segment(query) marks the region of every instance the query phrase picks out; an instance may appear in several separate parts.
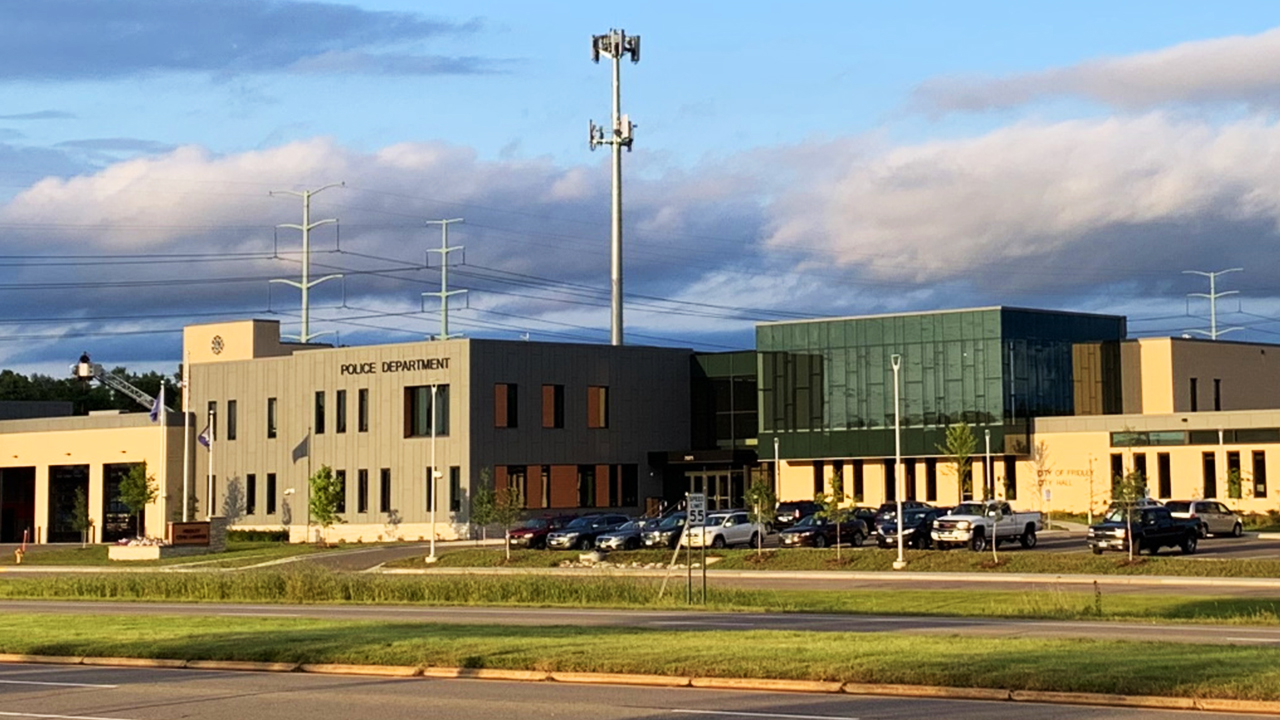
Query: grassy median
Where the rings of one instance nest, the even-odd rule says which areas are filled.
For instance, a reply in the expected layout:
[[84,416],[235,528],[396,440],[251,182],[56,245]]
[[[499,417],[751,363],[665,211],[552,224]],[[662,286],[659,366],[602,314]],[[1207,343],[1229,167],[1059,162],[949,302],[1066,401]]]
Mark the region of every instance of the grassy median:
[[[1122,552],[1098,556],[1087,553],[1066,553],[1031,551],[1010,548],[999,551],[1000,564],[995,564],[990,552],[976,553],[965,550],[937,551],[907,551],[906,556],[911,572],[953,572],[1173,576],[1196,577],[1280,577],[1280,559],[1221,559],[1192,556],[1153,557],[1144,555],[1132,562]],[[858,549],[842,549],[838,559],[835,549],[796,548],[781,550],[708,550],[709,568],[715,570],[828,571],[891,571],[896,551],[869,547]],[[517,550],[508,561],[501,549],[476,548],[456,550],[441,554],[434,567],[448,568],[471,567],[513,567],[546,568],[577,560],[581,552],[574,551]],[[641,550],[609,552],[607,561],[621,565],[664,565],[672,560],[672,551]],[[389,562],[387,568],[427,568],[421,556]],[[700,551],[693,551],[694,562],[700,562]],[[677,562],[686,562],[682,552]]]
[[906,636],[885,634],[819,633],[768,631],[671,631],[578,627],[507,627],[254,618],[124,617],[36,616],[7,617],[0,639],[0,652],[39,654],[429,666],[799,679],[1264,700],[1280,699],[1280,649],[1089,640]]
[[[393,576],[340,573],[301,567],[287,570],[234,573],[142,573],[32,577],[0,576],[0,599],[41,599],[316,604],[338,603],[443,606],[498,606],[686,609],[685,579],[675,577],[660,598],[658,580],[620,577],[495,576]],[[1280,594],[1274,598],[1242,598],[1108,593],[1107,588],[1027,591],[972,590],[934,590],[906,587],[884,590],[751,590],[711,586],[707,604],[695,607],[729,612],[795,612],[1077,620],[1096,619],[1217,623],[1249,625],[1280,625]]]
[[[108,545],[90,545],[86,547],[32,546],[24,556],[22,565],[41,566],[77,566],[148,567],[186,565],[220,568],[233,568],[331,550],[325,547],[312,544],[293,544],[257,541],[230,541],[224,553],[165,558],[160,560],[115,562],[108,559]],[[16,564],[13,553],[0,554],[0,566],[12,566]]]

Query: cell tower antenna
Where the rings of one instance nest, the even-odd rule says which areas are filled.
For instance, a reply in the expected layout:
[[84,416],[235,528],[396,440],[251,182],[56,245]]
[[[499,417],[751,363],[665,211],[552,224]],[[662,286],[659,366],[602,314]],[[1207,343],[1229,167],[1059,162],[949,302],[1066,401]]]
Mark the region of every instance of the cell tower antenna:
[[1219,271],[1207,271],[1187,270],[1182,272],[1186,274],[1194,274],[1209,278],[1210,288],[1209,293],[1188,293],[1188,297],[1195,297],[1208,299],[1210,303],[1210,330],[1192,329],[1186,332],[1195,333],[1206,336],[1211,340],[1217,340],[1219,336],[1229,332],[1242,330],[1242,327],[1232,327],[1219,330],[1217,326],[1217,320],[1216,303],[1218,298],[1238,294],[1236,290],[1220,292],[1216,292],[1216,280],[1218,276],[1234,272],[1242,272],[1244,268],[1233,268]]
[[627,36],[623,30],[612,28],[608,34],[592,36],[592,61],[598,63],[602,54],[612,60],[612,131],[606,136],[605,129],[589,121],[589,147],[593,150],[600,145],[612,145],[612,151],[611,316],[611,345],[623,345],[622,204],[621,150],[624,146],[630,153],[634,127],[627,115],[620,114],[620,59],[627,54],[633,63],[638,63],[640,51],[640,36]]

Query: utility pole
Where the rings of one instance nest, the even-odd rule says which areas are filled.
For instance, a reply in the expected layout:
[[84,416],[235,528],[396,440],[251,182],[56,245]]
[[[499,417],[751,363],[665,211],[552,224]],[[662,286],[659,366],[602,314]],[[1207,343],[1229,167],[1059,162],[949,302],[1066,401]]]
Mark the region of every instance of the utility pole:
[[462,218],[431,220],[425,223],[429,225],[440,224],[442,231],[442,241],[441,248],[437,250],[429,249],[428,252],[440,253],[441,259],[441,291],[422,293],[423,297],[430,296],[439,298],[441,302],[440,309],[440,332],[436,339],[441,340],[447,340],[461,335],[449,335],[448,326],[449,296],[464,294],[466,290],[448,291],[448,254],[453,251],[462,250],[463,246],[449,247],[448,242],[448,229],[450,224],[464,222]]
[[346,183],[332,183],[314,190],[292,191],[270,191],[270,195],[290,195],[303,198],[303,220],[301,224],[282,224],[277,227],[301,230],[302,236],[302,273],[301,282],[284,279],[274,279],[270,281],[286,284],[301,289],[301,330],[298,336],[291,336],[286,339],[295,339],[303,344],[308,343],[314,338],[327,333],[309,333],[309,289],[328,280],[342,278],[340,274],[329,275],[315,280],[310,280],[310,251],[309,234],[311,230],[317,227],[338,222],[338,219],[325,219],[314,222],[310,222],[310,202],[312,196],[332,187],[343,187]]
[[1232,268],[1224,270],[1213,272],[1191,270],[1183,271],[1183,274],[1192,274],[1199,275],[1209,278],[1210,290],[1209,294],[1201,293],[1188,293],[1188,297],[1206,298],[1210,301],[1211,325],[1210,330],[1206,331],[1197,329],[1188,331],[1207,336],[1210,340],[1217,340],[1218,336],[1233,331],[1244,329],[1240,327],[1225,328],[1219,332],[1217,325],[1216,302],[1218,298],[1238,294],[1238,291],[1216,292],[1216,278],[1220,275],[1235,272],[1241,272],[1244,268]]
[[621,151],[623,147],[631,151],[633,126],[628,116],[620,114],[620,61],[623,55],[629,55],[633,64],[639,62],[640,36],[626,36],[625,31],[612,29],[608,34],[592,36],[592,60],[598,63],[602,54],[612,59],[612,132],[606,137],[605,129],[589,121],[589,146],[593,150],[599,145],[612,145],[612,153],[611,316],[611,345],[623,345],[623,282],[622,259],[622,200]]

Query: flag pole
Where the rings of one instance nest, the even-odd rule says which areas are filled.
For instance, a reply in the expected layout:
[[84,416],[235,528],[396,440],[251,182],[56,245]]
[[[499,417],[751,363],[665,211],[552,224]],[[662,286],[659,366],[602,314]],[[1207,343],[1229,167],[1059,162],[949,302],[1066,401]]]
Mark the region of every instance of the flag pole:
[[214,447],[216,439],[215,412],[211,407],[208,413],[208,430],[209,434],[208,441],[208,452],[209,450],[208,463],[207,492],[206,499],[207,507],[206,518],[211,520],[213,513],[214,462]]
[[190,403],[189,352],[184,352],[184,361],[182,365],[182,411],[184,430],[183,461],[183,501],[182,517],[184,522],[191,522],[191,507],[190,503],[191,481],[190,457],[191,453],[191,423],[189,415]]

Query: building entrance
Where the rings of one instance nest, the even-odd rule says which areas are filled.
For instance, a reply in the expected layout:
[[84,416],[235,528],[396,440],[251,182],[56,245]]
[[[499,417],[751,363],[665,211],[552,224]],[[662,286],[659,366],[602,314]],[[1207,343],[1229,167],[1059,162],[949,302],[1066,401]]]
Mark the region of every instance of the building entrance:
[[48,528],[45,542],[53,543],[68,542],[77,542],[81,540],[81,531],[76,529],[75,512],[77,490],[83,492],[87,498],[89,487],[89,466],[85,465],[49,466],[49,509]]
[[0,468],[0,543],[17,543],[22,541],[24,531],[28,532],[28,541],[35,542],[35,467],[19,467],[17,468]]
[[138,527],[140,517],[128,509],[121,499],[120,486],[135,465],[130,463],[104,464],[103,523],[101,531],[101,542],[111,543],[124,538],[140,537],[145,536],[145,521],[143,527]]
[[721,470],[719,471],[690,471],[685,474],[692,493],[706,493],[708,510],[724,510],[743,507],[745,492],[745,473],[741,470]]

